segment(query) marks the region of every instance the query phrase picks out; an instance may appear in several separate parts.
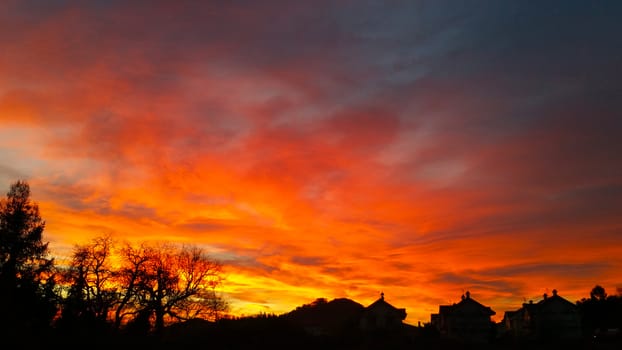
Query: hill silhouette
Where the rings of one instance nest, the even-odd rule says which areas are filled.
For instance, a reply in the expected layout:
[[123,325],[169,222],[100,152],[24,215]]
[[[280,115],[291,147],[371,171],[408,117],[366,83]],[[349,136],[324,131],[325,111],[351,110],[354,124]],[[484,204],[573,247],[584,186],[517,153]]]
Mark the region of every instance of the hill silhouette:
[[364,306],[352,300],[345,298],[338,298],[328,301],[323,298],[318,298],[312,303],[303,305],[281,316],[289,322],[304,329],[308,332],[314,335],[335,335],[357,327],[361,315],[365,308]]

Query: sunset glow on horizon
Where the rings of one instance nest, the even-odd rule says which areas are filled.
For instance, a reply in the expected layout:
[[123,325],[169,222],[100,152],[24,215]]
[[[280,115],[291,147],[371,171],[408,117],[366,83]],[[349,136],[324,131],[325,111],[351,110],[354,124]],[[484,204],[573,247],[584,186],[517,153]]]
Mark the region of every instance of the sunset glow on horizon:
[[222,291],[234,315],[286,312],[317,298],[350,298],[366,306],[384,293],[388,302],[407,311],[406,323],[428,322],[440,304],[454,304],[467,289],[474,299],[496,311],[495,319],[555,289],[572,303],[586,296],[597,283],[613,294],[622,287],[622,92],[621,3],[570,1],[541,4],[521,1],[462,3],[439,1],[369,2],[295,1],[93,1],[80,5],[64,1],[9,0],[0,4],[0,191],[6,192],[15,180],[27,180],[46,224],[44,236],[54,254],[66,257],[74,246],[105,234],[129,241],[165,241],[196,244],[223,263],[226,277]]

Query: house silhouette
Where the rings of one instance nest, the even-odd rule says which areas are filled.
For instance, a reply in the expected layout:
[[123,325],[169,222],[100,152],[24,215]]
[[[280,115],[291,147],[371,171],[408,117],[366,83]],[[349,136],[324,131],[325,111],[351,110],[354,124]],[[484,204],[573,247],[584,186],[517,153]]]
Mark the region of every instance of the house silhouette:
[[403,325],[402,321],[406,318],[406,312],[405,308],[397,308],[385,301],[384,296],[382,292],[380,298],[365,308],[362,313],[360,321],[360,328],[365,331],[382,330],[390,330],[399,329]]
[[552,290],[553,295],[549,297],[545,292],[543,299],[536,303],[531,302],[525,303],[518,310],[505,312],[503,322],[506,334],[518,338],[541,339],[577,339],[582,336],[581,321],[577,306],[559,295],[556,289]]
[[494,324],[491,320],[491,316],[497,314],[491,308],[483,305],[472,298],[468,290],[461,298],[460,302],[449,305],[440,305],[438,314],[431,314],[431,322],[439,332],[441,337],[468,342],[487,342],[490,338],[494,328]]

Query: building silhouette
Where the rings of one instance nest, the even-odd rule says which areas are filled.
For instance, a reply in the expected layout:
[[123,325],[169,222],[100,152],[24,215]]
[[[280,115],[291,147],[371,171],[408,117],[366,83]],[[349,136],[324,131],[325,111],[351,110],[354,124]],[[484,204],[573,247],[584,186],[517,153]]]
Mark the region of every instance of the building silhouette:
[[525,303],[518,310],[505,312],[503,322],[506,334],[516,338],[539,339],[577,339],[582,337],[581,318],[576,305],[559,295],[555,288],[550,297],[546,294],[543,295],[543,299],[536,303],[532,301]]
[[483,305],[472,298],[468,290],[461,298],[460,302],[449,305],[440,305],[438,314],[431,314],[431,322],[439,332],[441,337],[456,340],[467,342],[489,342],[494,331],[494,324],[491,320],[491,316],[497,314],[491,308]]
[[382,330],[393,330],[400,329],[403,325],[402,321],[406,318],[406,310],[403,308],[397,308],[385,301],[384,296],[382,292],[380,298],[365,308],[362,313],[360,321],[360,328],[365,331]]

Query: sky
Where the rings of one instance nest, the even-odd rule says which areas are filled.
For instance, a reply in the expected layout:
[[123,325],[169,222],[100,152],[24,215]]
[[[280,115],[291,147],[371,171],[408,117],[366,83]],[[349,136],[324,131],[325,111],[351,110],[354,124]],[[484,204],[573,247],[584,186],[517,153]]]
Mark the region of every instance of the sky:
[[555,289],[572,303],[586,296],[597,283],[613,295],[622,284],[622,2],[617,1],[224,1],[63,1],[3,0],[0,5],[0,189],[20,179],[27,180],[47,226],[44,235],[56,257],[69,256],[73,247],[105,234],[134,242],[163,241],[197,245],[223,263],[226,279],[221,291],[236,315],[285,312],[318,298],[349,298],[368,306],[384,292],[386,301],[407,311],[406,323],[428,322],[439,305],[458,302],[464,292],[496,311],[495,319]]

